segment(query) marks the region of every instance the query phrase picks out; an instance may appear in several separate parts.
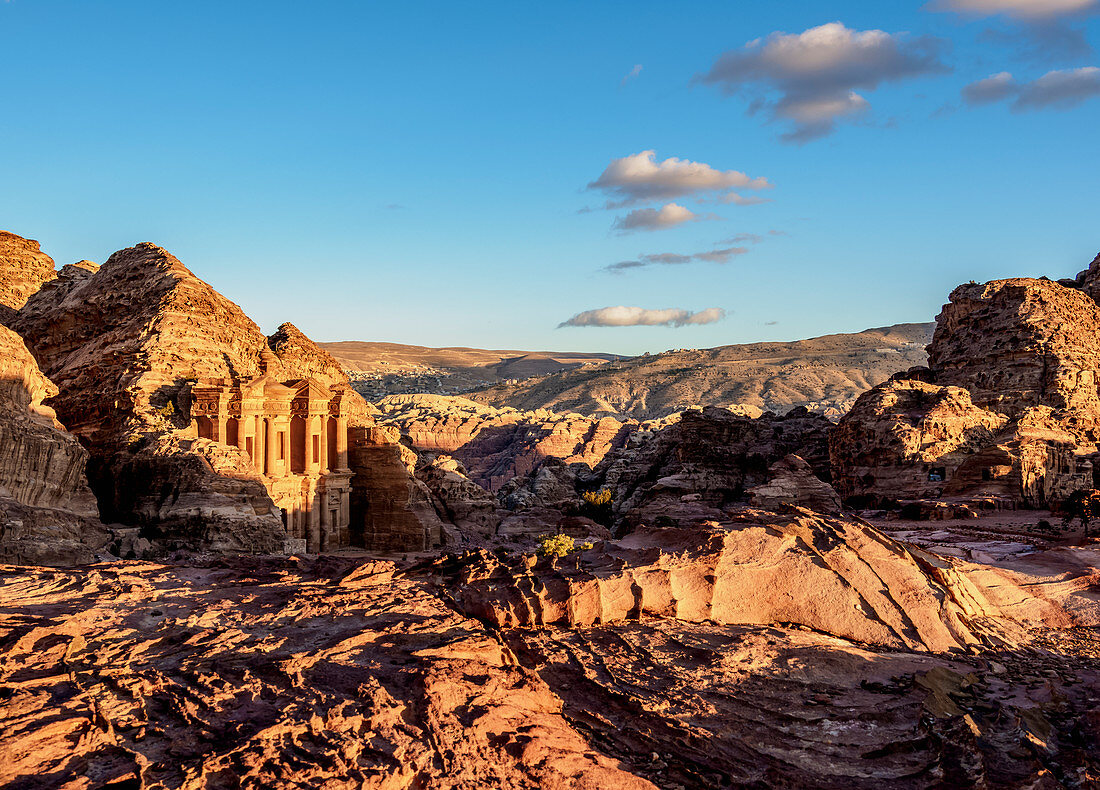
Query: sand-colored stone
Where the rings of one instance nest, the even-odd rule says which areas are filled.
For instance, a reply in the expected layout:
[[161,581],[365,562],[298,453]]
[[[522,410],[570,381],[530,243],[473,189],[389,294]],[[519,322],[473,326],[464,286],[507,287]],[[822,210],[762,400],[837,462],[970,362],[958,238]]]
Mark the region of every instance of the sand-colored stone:
[[57,394],[57,388],[41,372],[19,336],[0,325],[0,559],[7,562],[52,565],[67,565],[93,561],[95,550],[105,545],[108,535],[100,523],[96,501],[87,483],[85,472],[88,454],[57,420],[54,410],[42,403]]
[[830,439],[835,487],[854,504],[875,505],[899,500],[998,496],[1036,508],[1061,501],[1075,490],[1095,487],[1100,429],[1100,307],[1092,297],[1097,267],[1095,263],[1076,280],[1012,279],[957,287],[938,317],[927,369],[915,369],[863,394]]
[[54,260],[40,250],[39,242],[0,230],[0,324],[10,325],[16,314],[41,287],[56,276]]

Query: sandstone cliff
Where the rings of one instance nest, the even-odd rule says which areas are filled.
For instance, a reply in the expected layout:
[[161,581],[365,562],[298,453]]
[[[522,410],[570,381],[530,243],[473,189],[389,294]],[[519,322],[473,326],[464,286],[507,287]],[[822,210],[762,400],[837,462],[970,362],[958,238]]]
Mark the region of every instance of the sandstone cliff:
[[927,368],[913,370],[864,394],[831,436],[831,454],[837,490],[857,504],[873,504],[902,499],[996,495],[1037,506],[1059,501],[1078,488],[1092,488],[1100,433],[1100,308],[1092,296],[1098,268],[1096,262],[1075,280],[1013,279],[956,287],[937,319]]
[[30,297],[40,289],[42,285],[55,277],[55,264],[52,258],[41,252],[39,243],[4,231],[0,231],[0,324],[8,325]]
[[[114,254],[100,267],[83,263],[65,267],[57,278],[32,296],[12,323],[61,391],[52,401],[59,415],[93,452],[90,475],[107,519],[143,527],[163,545],[222,550],[277,551],[283,549],[284,526],[262,478],[252,472],[241,450],[196,438],[189,430],[189,391],[199,379],[240,382],[260,375],[262,351],[272,347],[276,353],[271,374],[280,381],[312,377],[344,390],[350,416],[349,433],[353,441],[373,427],[369,406],[350,387],[340,367],[291,324],[284,324],[270,339],[233,303],[189,271],[177,258],[153,244],[143,243]],[[373,478],[393,482],[394,490],[369,488],[358,493],[359,506],[389,513],[404,501],[395,491],[410,486],[408,470],[389,454],[390,472],[375,470]]]
[[93,561],[95,550],[107,542],[107,533],[99,522],[96,501],[84,477],[88,453],[58,422],[52,409],[42,404],[44,400],[57,394],[57,389],[40,371],[18,335],[4,327],[0,327],[0,562],[54,565],[67,565]]

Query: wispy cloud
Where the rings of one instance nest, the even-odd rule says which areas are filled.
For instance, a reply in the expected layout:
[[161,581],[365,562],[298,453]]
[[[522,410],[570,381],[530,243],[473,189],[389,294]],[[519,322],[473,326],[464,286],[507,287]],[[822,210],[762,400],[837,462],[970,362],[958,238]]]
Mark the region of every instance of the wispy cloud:
[[642,255],[635,259],[617,262],[604,267],[605,271],[618,274],[631,270],[655,266],[680,265],[696,262],[706,262],[724,264],[736,257],[748,253],[749,249],[745,247],[729,247],[690,254],[663,253]]
[[856,90],[872,91],[884,83],[950,71],[940,58],[947,44],[941,40],[928,36],[913,38],[901,33],[891,34],[880,30],[854,31],[837,21],[794,34],[776,32],[720,56],[707,73],[696,77],[698,81],[719,86],[727,94],[743,95],[750,99],[749,113],[767,111],[772,119],[789,122],[791,128],[780,137],[786,142],[803,143],[831,134],[839,120],[865,114],[871,103]]
[[1100,96],[1100,67],[1084,67],[1075,69],[1051,71],[1030,82],[1018,82],[1009,72],[1003,72],[967,85],[963,90],[963,98],[970,105],[986,104],[1013,98],[1011,109],[1016,112],[1046,109],[1066,110],[1074,107],[1089,99]]
[[642,64],[635,64],[632,68],[622,79],[620,83],[620,88],[626,85],[629,81],[638,77],[641,73],[643,69]]
[[631,211],[623,217],[617,218],[611,228],[621,235],[637,231],[651,231],[671,228],[690,222],[719,219],[715,216],[698,214],[685,207],[675,203],[669,203],[657,209],[653,208],[638,209]]
[[1100,0],[935,0],[926,7],[935,11],[946,11],[977,16],[1003,15],[1019,19],[1033,20],[1082,15],[1100,10]]
[[1091,56],[1093,51],[1083,30],[1070,24],[1100,11],[1100,0],[935,0],[925,7],[933,11],[943,11],[976,18],[1000,16],[1015,24],[1011,30],[986,30],[979,36],[980,40],[1013,47],[1018,58],[1043,62],[1065,62]]
[[587,185],[587,189],[602,191],[616,200],[608,204],[607,208],[616,208],[637,203],[724,191],[733,189],[762,190],[772,186],[766,178],[749,176],[743,172],[735,170],[719,170],[705,163],[671,157],[657,162],[655,150],[646,150],[639,153],[613,159],[598,178]]
[[969,84],[962,89],[962,98],[970,106],[992,103],[1003,100],[1016,94],[1019,87],[1012,75],[1008,72],[1002,72]]
[[684,309],[673,308],[659,309],[649,309],[633,306],[610,306],[594,310],[584,311],[561,323],[558,327],[591,327],[656,326],[678,327],[709,324],[723,319],[726,314],[723,309],[714,307],[694,312]]

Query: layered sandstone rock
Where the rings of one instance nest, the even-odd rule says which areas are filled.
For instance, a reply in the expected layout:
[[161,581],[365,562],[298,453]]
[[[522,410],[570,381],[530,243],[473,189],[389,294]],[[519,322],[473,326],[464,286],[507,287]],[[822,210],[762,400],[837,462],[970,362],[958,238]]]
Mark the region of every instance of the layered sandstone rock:
[[[281,550],[286,533],[273,497],[279,498],[274,481],[254,473],[245,454],[232,446],[196,439],[189,415],[191,386],[200,381],[238,384],[258,378],[263,371],[279,382],[310,378],[342,391],[351,435],[360,435],[374,426],[366,402],[352,390],[338,365],[291,324],[284,324],[269,340],[240,308],[190,272],[179,260],[154,244],[144,243],[113,254],[101,268],[81,263],[64,268],[58,278],[30,299],[13,324],[61,391],[52,402],[60,415],[92,450],[91,478],[110,520],[139,525],[169,546],[258,551]],[[373,520],[381,520],[404,500],[389,491],[359,491],[360,515],[370,506]],[[416,487],[399,462],[386,471],[359,475],[360,479],[390,476],[396,488]],[[424,548],[424,530],[417,528],[418,548]]]
[[785,506],[804,507],[819,513],[836,514],[841,511],[841,501],[836,491],[828,484],[819,479],[807,462],[793,453],[768,466],[769,480],[763,484],[747,490],[752,507],[770,510],[776,510]]
[[1099,410],[1097,372],[1100,368],[1100,307],[1088,294],[1048,280],[1022,278],[956,287],[937,319],[937,330],[929,347],[929,364],[937,384],[962,387],[968,391],[975,404],[1012,417],[1035,405],[1095,412]]
[[24,306],[28,299],[40,289],[42,285],[55,277],[55,264],[52,258],[41,252],[39,243],[4,231],[0,231],[0,324],[9,325],[19,310]]
[[29,564],[67,565],[93,561],[95,550],[107,542],[107,534],[99,521],[96,501],[85,479],[87,452],[56,420],[54,410],[44,405],[42,401],[57,394],[57,389],[40,371],[18,335],[4,327],[0,327],[0,561]]
[[798,408],[781,417],[769,413],[757,419],[736,415],[724,409],[711,407],[682,413],[680,421],[648,436],[640,436],[601,467],[602,485],[612,491],[615,513],[630,527],[671,519],[675,523],[720,518],[724,506],[748,501],[748,490],[768,483],[773,475],[768,468],[790,454],[800,456],[823,484],[828,479],[827,436],[833,425],[825,418]]
[[469,477],[490,492],[499,491],[509,480],[535,473],[546,458],[556,458],[568,464],[583,464],[593,469],[612,451],[624,445],[628,436],[640,426],[637,422],[590,418],[575,414],[561,414],[544,410],[529,412],[488,407],[463,398],[432,395],[403,395],[384,398],[377,404],[382,413],[378,418],[383,423],[397,427],[413,448],[423,452],[442,452],[459,460],[468,471]]
[[830,439],[830,447],[835,486],[842,497],[868,497],[877,494],[917,498],[937,496],[943,492],[945,480],[953,480],[959,467],[981,449],[995,444],[995,434],[1009,421],[1006,416],[977,407],[967,391],[959,387],[945,387],[914,380],[899,380],[886,383],[861,396],[848,416],[837,425]]
[[425,483],[413,476],[417,463],[417,455],[399,443],[397,431],[391,427],[375,426],[352,430],[349,440],[349,464],[353,470],[351,501],[353,538],[362,545],[378,551],[406,552],[437,548],[444,544],[445,529],[432,503],[432,493]]
[[466,469],[455,459],[444,455],[434,457],[416,470],[416,475],[428,488],[442,520],[453,525],[459,534],[468,538],[490,539],[495,535],[505,513],[496,498],[483,488],[469,479]]
[[833,432],[831,452],[836,488],[856,504],[948,497],[1001,496],[1036,506],[1059,501],[1076,489],[1093,487],[1100,434],[1100,308],[1094,299],[1097,262],[1075,280],[1015,279],[956,287],[940,315],[929,351],[929,368],[910,371],[864,394]]
[[532,566],[529,560],[507,562],[485,552],[462,563],[461,587],[456,597],[465,612],[499,627],[585,626],[653,616],[726,624],[794,623],[848,639],[899,649],[940,651],[959,650],[981,643],[985,617],[995,612],[971,584],[957,592],[937,581],[919,559],[863,522],[817,515],[805,509],[787,517],[756,510],[742,513],[738,521],[704,528],[645,531],[560,559],[547,559]]

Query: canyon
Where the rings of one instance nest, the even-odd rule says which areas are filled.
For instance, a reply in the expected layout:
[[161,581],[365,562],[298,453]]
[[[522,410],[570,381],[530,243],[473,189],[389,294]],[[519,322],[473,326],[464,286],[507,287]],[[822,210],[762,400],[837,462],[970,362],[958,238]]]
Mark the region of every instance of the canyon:
[[[804,341],[669,352],[648,357],[451,353],[316,344],[289,322],[270,335],[168,251],[149,242],[58,268],[34,241],[3,233],[0,247],[0,745],[0,784],[9,787],[226,787],[834,788],[1091,787],[1100,780],[1100,542],[1050,511],[1097,485],[1100,401],[1100,256],[1076,278],[1003,280],[957,287],[933,325],[911,324]],[[383,352],[408,376],[425,366],[482,387],[459,396],[433,392],[362,395],[355,377]]]

